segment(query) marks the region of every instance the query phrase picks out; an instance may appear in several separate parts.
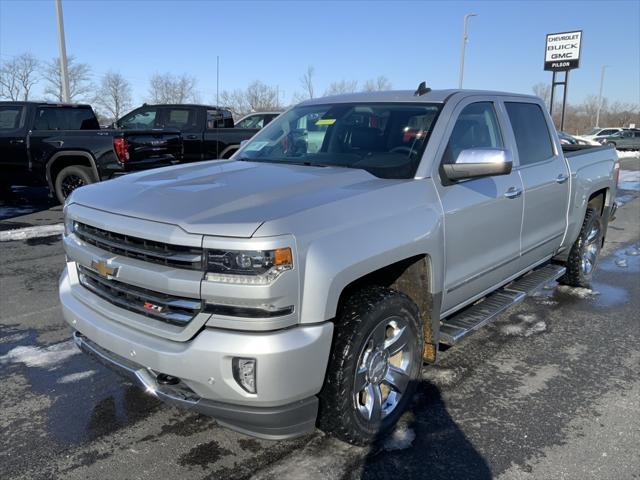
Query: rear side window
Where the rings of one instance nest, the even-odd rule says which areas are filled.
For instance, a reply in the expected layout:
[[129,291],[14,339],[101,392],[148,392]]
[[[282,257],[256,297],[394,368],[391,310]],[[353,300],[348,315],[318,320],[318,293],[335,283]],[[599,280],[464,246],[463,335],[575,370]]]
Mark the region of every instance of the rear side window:
[[450,164],[454,163],[462,150],[480,148],[503,148],[503,143],[502,136],[493,104],[490,102],[477,102],[467,106],[462,110],[457,119],[449,139],[443,158],[443,163]]
[[619,130],[611,129],[606,129],[608,130],[604,130],[597,135],[602,136],[607,136],[615,134],[619,132]]
[[23,108],[19,106],[5,106],[0,108],[0,130],[10,130],[20,128]]
[[42,107],[37,110],[34,125],[34,130],[99,130],[100,126],[92,110],[88,108],[58,107]]
[[165,129],[170,129],[187,130],[196,126],[196,109],[174,108],[170,108],[165,110]]
[[539,105],[531,103],[509,102],[504,102],[507,112],[515,137],[520,165],[524,166],[547,160],[554,156],[552,144],[544,113]]
[[233,118],[231,112],[227,110],[223,110],[207,109],[207,129],[224,128],[233,128],[234,126]]

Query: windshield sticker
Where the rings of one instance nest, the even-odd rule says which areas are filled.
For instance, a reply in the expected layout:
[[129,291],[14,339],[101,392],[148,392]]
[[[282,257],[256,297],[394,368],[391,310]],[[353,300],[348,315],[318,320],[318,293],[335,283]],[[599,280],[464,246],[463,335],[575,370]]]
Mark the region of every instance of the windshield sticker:
[[270,143],[267,141],[255,141],[250,143],[245,147],[245,151],[259,151],[267,145]]
[[333,125],[336,121],[336,119],[326,118],[328,119],[320,119],[315,122],[316,127],[317,126],[326,125]]

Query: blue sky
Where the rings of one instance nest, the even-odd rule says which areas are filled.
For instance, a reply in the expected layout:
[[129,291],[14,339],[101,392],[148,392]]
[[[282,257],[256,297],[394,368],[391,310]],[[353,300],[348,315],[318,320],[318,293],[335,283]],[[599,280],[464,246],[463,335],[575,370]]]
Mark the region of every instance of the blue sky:
[[[187,73],[197,78],[201,101],[215,101],[216,55],[221,56],[220,90],[246,87],[255,78],[279,88],[286,103],[300,87],[299,79],[309,65],[314,65],[316,90],[320,94],[332,81],[357,80],[361,83],[382,74],[397,88],[415,88],[422,79],[434,88],[457,87],[463,14],[472,12],[480,14],[470,20],[465,71],[465,88],[493,89],[531,93],[531,86],[539,82],[550,82],[551,73],[542,71],[545,34],[582,28],[583,36],[581,67],[570,75],[569,102],[579,103],[586,96],[598,92],[601,65],[608,64],[604,95],[613,101],[640,103],[640,1],[547,1],[447,2],[405,1],[252,2],[176,1],[133,1],[63,0],[68,54],[92,66],[95,79],[108,70],[119,71],[132,83],[136,104],[145,100],[149,76],[157,72]],[[54,0],[0,0],[0,57],[4,60],[27,50],[45,60],[58,55]]]

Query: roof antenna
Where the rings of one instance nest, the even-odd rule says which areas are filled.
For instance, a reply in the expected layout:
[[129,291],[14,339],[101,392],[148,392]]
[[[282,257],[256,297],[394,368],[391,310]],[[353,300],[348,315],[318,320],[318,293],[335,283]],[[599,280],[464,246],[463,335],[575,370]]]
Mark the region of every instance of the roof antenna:
[[419,84],[418,89],[414,92],[414,96],[421,96],[431,91],[431,88],[427,87],[425,81],[424,81]]

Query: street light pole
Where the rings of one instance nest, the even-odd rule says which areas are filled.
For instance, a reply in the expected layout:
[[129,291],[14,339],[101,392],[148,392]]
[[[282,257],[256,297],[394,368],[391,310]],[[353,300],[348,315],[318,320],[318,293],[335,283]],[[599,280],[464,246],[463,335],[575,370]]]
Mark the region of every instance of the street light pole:
[[59,61],[60,61],[61,88],[62,92],[62,100],[68,103],[70,99],[68,70],[66,50],[64,30],[64,24],[61,0],[55,0],[58,29],[58,35],[60,55]]
[[469,17],[478,16],[474,13],[469,13],[464,16],[464,24],[462,40],[461,55],[460,65],[459,80],[459,88],[462,89],[463,83],[464,70],[465,50],[466,45],[468,38],[467,32],[468,22]]
[[600,112],[601,112],[603,97],[603,88],[605,72],[607,65],[603,65],[601,68],[601,74],[599,94],[598,101],[598,105],[596,117],[595,126],[596,128],[599,127]]

